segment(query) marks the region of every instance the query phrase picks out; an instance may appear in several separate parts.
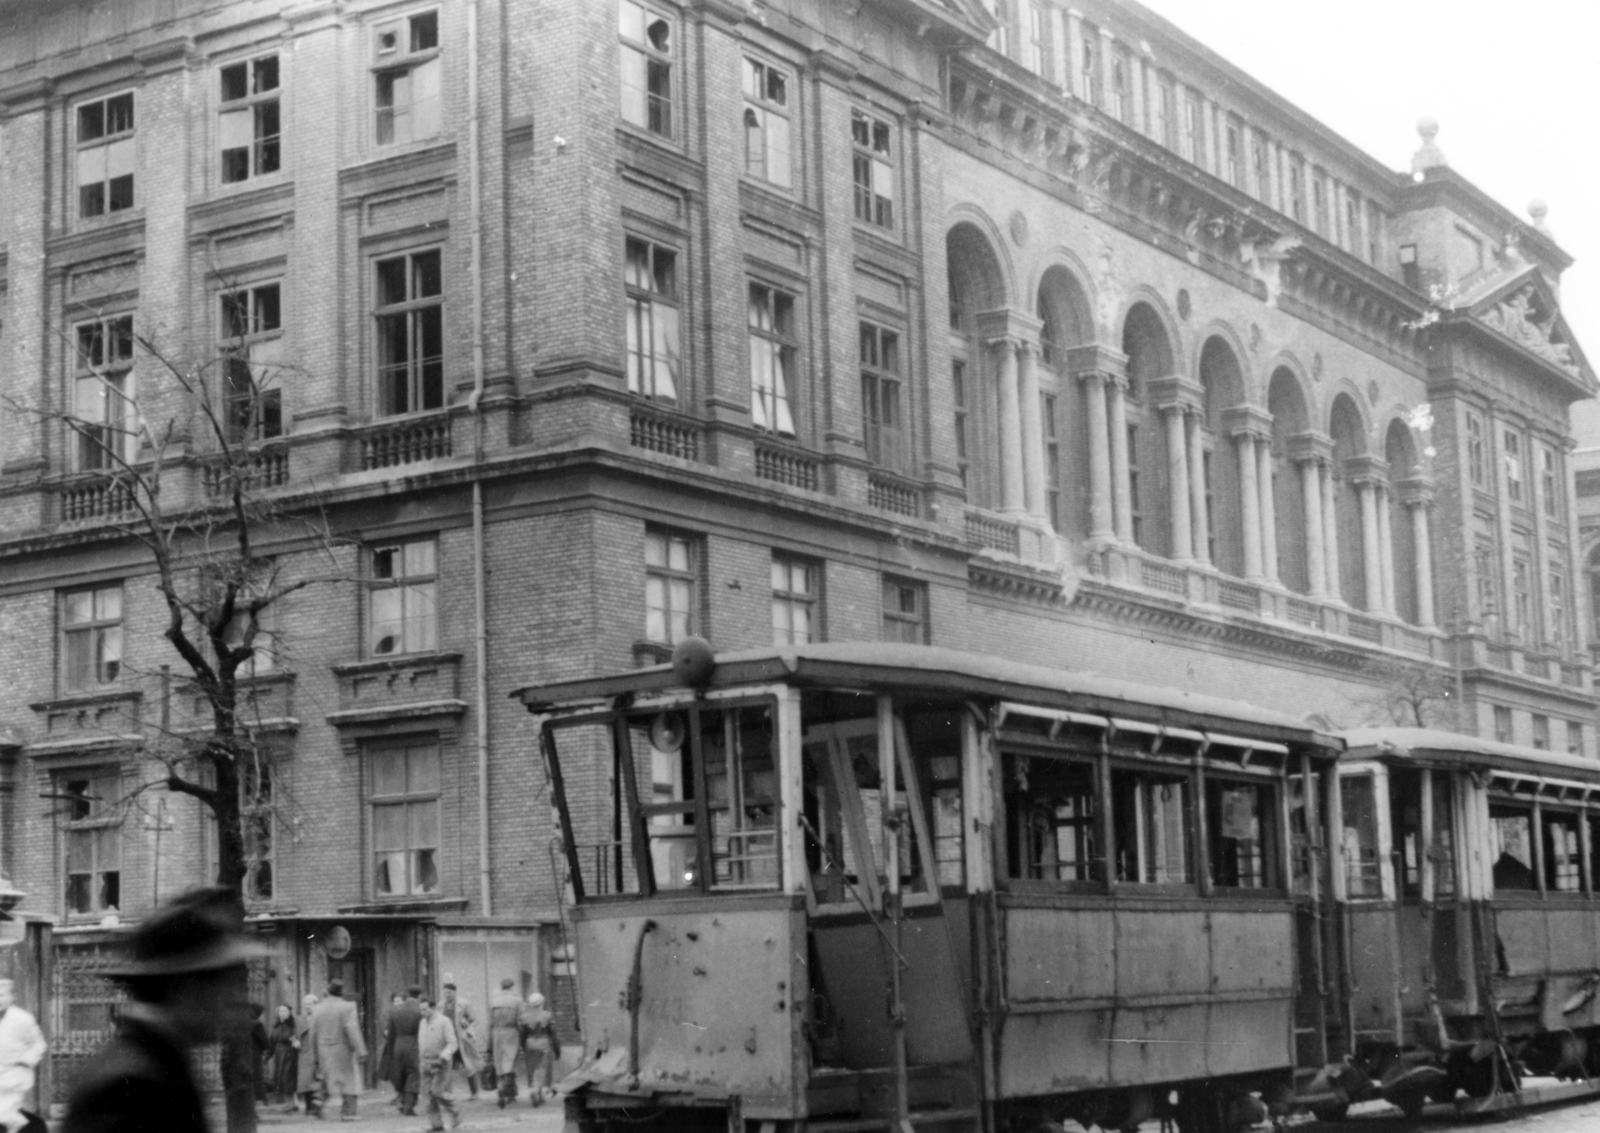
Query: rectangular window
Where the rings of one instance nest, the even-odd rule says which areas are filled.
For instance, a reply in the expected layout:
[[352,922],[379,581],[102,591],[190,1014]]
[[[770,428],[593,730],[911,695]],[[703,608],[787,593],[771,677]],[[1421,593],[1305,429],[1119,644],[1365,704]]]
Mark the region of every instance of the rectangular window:
[[886,229],[894,228],[894,165],[891,127],[889,123],[856,109],[852,114],[853,167],[855,214],[857,220]]
[[1565,721],[1565,750],[1569,755],[1578,756],[1583,756],[1583,725],[1576,721]]
[[1579,818],[1577,814],[1543,808],[1541,814],[1545,886],[1547,891],[1559,893],[1579,893],[1582,888],[1581,854],[1579,832]]
[[270,902],[276,894],[275,884],[277,805],[276,773],[273,762],[263,754],[256,754],[253,758],[247,754],[240,762],[241,823],[244,840],[246,874],[243,886],[246,900],[258,902]]
[[62,835],[62,858],[64,866],[63,909],[68,916],[96,916],[120,910],[121,851],[121,774],[116,768],[66,771],[57,775],[53,783]]
[[1057,396],[1050,393],[1041,393],[1041,409],[1043,436],[1045,449],[1046,497],[1047,514],[1053,530],[1060,532],[1061,478],[1061,466],[1060,443],[1057,424]]
[[1345,245],[1352,254],[1360,254],[1363,243],[1360,230],[1361,212],[1361,200],[1353,190],[1347,188],[1345,192]]
[[621,82],[621,113],[624,121],[665,138],[674,138],[673,105],[673,81],[675,58],[674,22],[668,15],[652,6],[632,0],[621,0],[619,7]]
[[927,592],[924,584],[885,575],[882,589],[883,637],[885,641],[924,645],[928,639],[927,610]]
[[[224,641],[231,649],[243,646],[252,621],[247,605],[251,600],[266,593],[275,576],[273,565],[268,561],[261,561],[253,565],[247,578],[236,585],[233,601],[236,612],[224,632]],[[275,666],[277,643],[275,631],[276,607],[274,603],[258,611],[254,619],[255,631],[250,640],[252,655],[238,667],[237,674],[241,679],[270,672]],[[219,610],[227,597],[225,587],[227,579],[221,569],[202,567],[202,581],[208,592],[207,599],[212,610]]]
[[694,537],[655,529],[647,529],[645,541],[646,593],[646,639],[652,642],[670,645],[698,632],[699,548]]
[[121,582],[100,587],[67,591],[61,594],[62,660],[62,686],[65,691],[86,691],[117,683],[123,668],[123,590]]
[[1508,743],[1513,742],[1513,729],[1511,708],[1496,704],[1493,708],[1493,718],[1495,739],[1499,742]]
[[1011,18],[1012,0],[983,0],[984,6],[995,19],[995,24],[985,43],[1000,55],[1009,57],[1011,38]]
[[437,542],[433,537],[370,547],[368,590],[368,655],[373,657],[433,651],[438,647],[437,574]]
[[680,358],[680,319],[675,250],[630,236],[625,241],[627,384],[630,392],[665,401],[676,401]]
[[1272,785],[1208,778],[1205,784],[1207,827],[1210,840],[1209,863],[1213,885],[1221,888],[1250,889],[1276,888],[1279,884],[1276,866],[1276,795]]
[[1499,612],[1498,559],[1491,544],[1480,540],[1474,548],[1474,564],[1477,585],[1478,615],[1485,623],[1486,631],[1496,632]]
[[439,893],[441,782],[440,758],[437,744],[431,740],[369,748],[371,834],[374,859],[373,892],[378,897],[424,896]]
[[1559,471],[1559,462],[1555,450],[1549,445],[1541,444],[1539,448],[1542,501],[1542,509],[1545,515],[1553,519],[1559,519],[1562,512],[1561,501],[1564,494]]
[[1091,882],[1103,879],[1103,863],[1096,828],[1098,808],[1094,766],[1086,762],[1020,755],[1005,756],[1005,787],[1010,838],[1009,855],[1009,876],[1020,879],[1060,882]]
[[794,296],[767,285],[752,282],[749,286],[748,325],[750,358],[752,423],[756,428],[790,436],[796,433],[793,413],[796,360],[798,348]]
[[133,460],[138,453],[137,416],[135,412],[133,364],[135,342],[132,315],[123,315],[80,324],[75,328],[75,342],[73,406],[68,426],[75,435],[76,471],[112,471]]
[[1466,415],[1468,469],[1472,483],[1479,486],[1484,486],[1486,478],[1486,469],[1483,420],[1477,415],[1469,410]]
[[1314,168],[1311,178],[1313,217],[1313,227],[1317,234],[1331,239],[1328,184],[1322,170]]
[[121,94],[81,104],[76,109],[76,177],[79,218],[90,218],[133,208],[135,201],[135,170],[137,162],[133,92]]
[[963,489],[970,493],[969,477],[969,409],[967,397],[966,363],[958,359],[952,362],[952,389],[954,409],[954,431],[958,471]]
[[1305,223],[1304,177],[1303,159],[1298,154],[1290,154],[1288,166],[1288,207],[1291,217],[1297,222]]
[[1515,628],[1525,642],[1532,643],[1535,636],[1535,629],[1531,621],[1531,568],[1527,558],[1519,554],[1514,554],[1512,565],[1512,579],[1513,611],[1515,619]]
[[375,316],[377,347],[377,407],[379,416],[391,416],[443,408],[444,404],[442,278],[441,253],[438,249],[379,260],[376,264]]
[[1130,122],[1133,112],[1131,92],[1131,59],[1124,49],[1119,48],[1112,51],[1110,60],[1111,98],[1110,112],[1113,117],[1125,123]]
[[222,358],[229,438],[236,442],[253,442],[277,437],[283,434],[282,391],[279,379],[282,350],[282,327],[280,285],[275,283],[238,289],[221,295]]
[[279,59],[275,54],[225,66],[220,69],[219,141],[221,153],[221,180],[225,183],[235,183],[279,171],[281,161]]
[[1549,716],[1536,713],[1531,716],[1532,724],[1532,738],[1534,747],[1543,750],[1550,750],[1551,733]]
[[1048,12],[1042,5],[1035,3],[1025,4],[1026,22],[1024,45],[1024,65],[1035,74],[1044,75],[1047,69],[1048,53]]
[[792,185],[792,137],[788,90],[789,80],[785,72],[766,63],[746,57],[744,61],[744,82],[745,170],[747,174],[786,188]]
[[439,12],[430,11],[377,27],[374,70],[377,145],[404,144],[437,137],[442,131],[442,65],[440,57]]
[[1558,649],[1565,647],[1566,627],[1566,580],[1564,572],[1558,568],[1552,568],[1547,575],[1547,606],[1546,641]]
[[1084,100],[1095,107],[1101,106],[1099,34],[1098,29],[1085,21],[1081,26],[1082,54],[1079,61],[1080,71],[1080,80]]
[[1178,127],[1177,96],[1175,84],[1171,77],[1163,74],[1157,80],[1156,96],[1153,101],[1152,132],[1155,139],[1168,148],[1174,150],[1178,149]]
[[1406,285],[1414,290],[1421,290],[1421,268],[1418,259],[1416,244],[1402,244],[1399,248],[1399,261],[1401,268],[1403,281]]
[[1197,97],[1189,93],[1183,99],[1183,157],[1198,165],[1202,163],[1202,142],[1201,107]]
[[1382,233],[1382,214],[1376,201],[1368,200],[1366,211],[1366,257],[1368,262],[1375,265],[1379,264],[1381,257]]
[[1262,201],[1271,203],[1271,182],[1268,163],[1268,147],[1266,137],[1257,131],[1251,130],[1249,134],[1249,138],[1254,194]]
[[1342,844],[1345,866],[1347,895],[1352,898],[1377,898],[1382,896],[1381,860],[1378,841],[1378,813],[1372,775],[1341,776],[1340,786],[1343,821]]
[[1240,120],[1229,114],[1226,119],[1225,132],[1226,164],[1226,180],[1236,188],[1244,188],[1243,128]]
[[899,470],[905,465],[906,452],[900,357],[897,333],[863,321],[859,327],[859,352],[864,442],[868,459],[882,467]]
[[1140,490],[1140,469],[1139,428],[1137,424],[1130,423],[1127,427],[1127,448],[1130,514],[1134,544],[1143,547],[1142,536],[1142,508]]
[[819,586],[821,572],[817,565],[809,561],[774,553],[771,566],[772,612],[774,645],[805,644],[820,639],[818,618]]
[[1193,819],[1189,778],[1141,771],[1115,770],[1112,777],[1115,877],[1118,882],[1165,885],[1187,885],[1195,883],[1191,843]]
[[1524,807],[1491,801],[1490,810],[1492,838],[1491,851],[1494,858],[1492,869],[1494,891],[1535,891],[1538,887],[1532,847],[1532,812]]

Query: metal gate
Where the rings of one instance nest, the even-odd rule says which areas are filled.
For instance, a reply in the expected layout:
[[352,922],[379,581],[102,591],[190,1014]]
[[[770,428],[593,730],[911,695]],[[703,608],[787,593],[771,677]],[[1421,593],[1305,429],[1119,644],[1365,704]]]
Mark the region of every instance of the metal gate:
[[66,939],[56,936],[50,984],[51,990],[46,1032],[50,1042],[51,1077],[50,1102],[64,1104],[80,1067],[111,1037],[117,1006],[125,998],[122,987],[104,974],[106,969],[126,959],[127,938],[125,933],[99,931]]

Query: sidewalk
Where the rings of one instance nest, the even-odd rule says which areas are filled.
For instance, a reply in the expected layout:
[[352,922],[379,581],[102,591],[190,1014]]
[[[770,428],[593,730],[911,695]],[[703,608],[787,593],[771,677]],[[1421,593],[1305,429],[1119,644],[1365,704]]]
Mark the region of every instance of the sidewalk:
[[[354,1133],[417,1133],[429,1127],[429,1119],[420,1104],[417,1116],[403,1116],[390,1103],[394,1093],[388,1086],[380,1086],[361,1095],[358,1121],[341,1123],[338,1116],[339,1102],[335,1099],[326,1107],[322,1118],[309,1118],[303,1113],[283,1113],[278,1105],[258,1106],[258,1124],[263,1133],[339,1133],[342,1129]],[[470,1097],[465,1087],[459,1085],[453,1094],[462,1119],[461,1130],[515,1129],[522,1133],[562,1133],[563,1107],[560,1098],[547,1099],[542,1107],[532,1108],[525,1087],[516,1102],[500,1110],[493,1092],[481,1090],[476,1100]]]

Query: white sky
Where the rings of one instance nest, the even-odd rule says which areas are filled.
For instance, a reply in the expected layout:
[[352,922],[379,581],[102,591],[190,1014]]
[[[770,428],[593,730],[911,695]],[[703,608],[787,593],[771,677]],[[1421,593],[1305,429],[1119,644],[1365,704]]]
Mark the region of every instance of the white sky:
[[[1600,111],[1600,5],[1596,0],[1515,0],[1511,4],[1468,0],[1140,0],[1149,7],[1391,168],[1406,171],[1418,144],[1416,120],[1429,115],[1441,123],[1437,142],[1453,168],[1523,219],[1532,199],[1542,199],[1550,206],[1546,222],[1560,245],[1578,261],[1562,279],[1563,314],[1592,363],[1600,365],[1600,139],[1593,120]],[[1583,417],[1600,421],[1592,402]]]

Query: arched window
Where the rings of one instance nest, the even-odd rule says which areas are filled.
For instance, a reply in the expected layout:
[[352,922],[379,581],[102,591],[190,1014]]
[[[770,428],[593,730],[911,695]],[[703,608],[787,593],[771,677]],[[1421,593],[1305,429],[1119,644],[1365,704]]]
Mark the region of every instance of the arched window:
[[1329,433],[1333,441],[1333,491],[1338,549],[1339,584],[1340,596],[1353,607],[1360,609],[1370,608],[1364,574],[1364,550],[1359,495],[1349,471],[1349,463],[1353,458],[1367,455],[1365,428],[1359,411],[1349,395],[1341,394],[1335,398],[1330,415]]
[[954,419],[955,455],[969,504],[992,509],[999,506],[1000,486],[997,437],[998,423],[997,385],[994,379],[992,352],[983,350],[978,329],[979,314],[1005,306],[1005,290],[1001,269],[989,241],[975,225],[965,222],[956,224],[947,235],[947,259],[949,276],[950,372],[948,376]]
[[1156,555],[1171,556],[1166,442],[1159,412],[1152,406],[1149,393],[1150,383],[1173,373],[1172,351],[1163,322],[1151,306],[1136,302],[1125,317],[1121,348],[1127,359],[1128,378],[1126,401],[1128,469],[1132,535],[1136,545]]
[[1200,382],[1205,391],[1205,413],[1202,437],[1204,452],[1205,493],[1210,560],[1220,571],[1237,576],[1245,574],[1244,539],[1241,513],[1239,468],[1234,439],[1227,434],[1225,411],[1243,403],[1243,385],[1240,367],[1233,352],[1222,338],[1213,337],[1203,345],[1200,360]]
[[[1069,351],[1092,340],[1092,323],[1083,289],[1069,271],[1057,264],[1046,271],[1040,283],[1035,309],[1041,322],[1039,379],[1041,403],[1036,409],[1043,436],[1046,490],[1045,509],[1055,530],[1074,538],[1083,538],[1088,532],[1086,419],[1080,393],[1068,368]],[[1034,407],[1022,406],[1025,429]]]
[[1295,375],[1287,367],[1279,367],[1272,375],[1268,390],[1268,409],[1272,416],[1272,490],[1275,515],[1279,580],[1289,589],[1299,593],[1310,593],[1309,543],[1306,522],[1305,488],[1302,477],[1307,474],[1290,460],[1290,438],[1307,431],[1309,418],[1302,389]]

